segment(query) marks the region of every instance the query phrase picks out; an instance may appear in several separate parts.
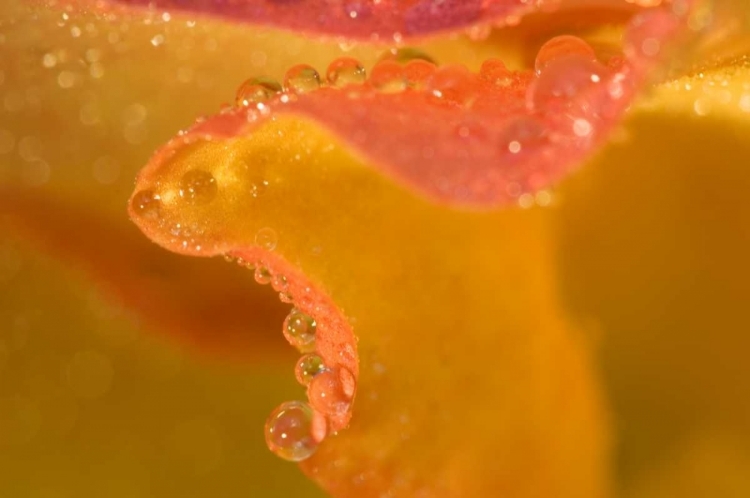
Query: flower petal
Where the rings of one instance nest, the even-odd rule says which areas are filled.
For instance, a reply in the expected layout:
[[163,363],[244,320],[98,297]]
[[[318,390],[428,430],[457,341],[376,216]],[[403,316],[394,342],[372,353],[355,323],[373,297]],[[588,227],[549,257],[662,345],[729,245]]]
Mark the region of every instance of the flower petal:
[[201,0],[114,0],[126,6],[140,6],[167,11],[174,10],[222,17],[230,20],[284,28],[305,33],[360,39],[372,42],[398,43],[405,37],[412,38],[484,25],[516,25],[523,16],[542,11],[599,7],[626,11],[634,9],[632,3],[624,1],[599,0],[595,1],[577,0],[556,0],[532,3],[525,0],[443,0],[439,2],[432,0],[311,0],[245,0],[234,2],[208,2]]
[[[206,256],[229,254],[251,262],[264,274],[283,275],[295,306],[317,320],[316,349],[330,369],[345,368],[353,375],[357,393],[352,411],[328,418],[329,432],[342,431],[328,438],[303,468],[335,496],[387,493],[479,496],[498,489],[512,495],[599,496],[607,486],[606,423],[589,361],[586,340],[567,323],[558,306],[550,264],[552,252],[544,209],[473,213],[426,201],[399,187],[344,148],[335,136],[304,120],[286,117],[265,123],[252,134],[227,141],[196,141],[142,172],[130,210],[135,221],[155,241],[176,252]],[[197,170],[213,176],[218,189],[198,204],[178,193]],[[144,191],[159,203],[143,208]],[[261,195],[253,195],[260,182],[268,182]],[[313,398],[315,409],[325,411]]]
[[149,168],[157,168],[162,161],[198,140],[232,141],[235,137],[249,134],[269,120],[291,115],[312,119],[349,143],[365,160],[391,178],[433,200],[475,207],[489,207],[512,203],[548,188],[579,164],[608,135],[659,61],[668,55],[665,47],[682,33],[684,18],[667,9],[652,9],[633,18],[626,31],[622,57],[612,57],[606,66],[596,61],[593,49],[570,35],[553,39],[539,51],[536,71],[510,72],[500,61],[488,60],[477,75],[460,66],[435,67],[420,59],[402,66],[389,59],[376,64],[368,81],[364,82],[364,69],[353,59],[340,59],[332,62],[327,73],[329,86],[300,94],[287,84],[287,92],[271,95],[275,89],[250,82],[239,90],[236,109],[228,109],[182,133],[159,152]]

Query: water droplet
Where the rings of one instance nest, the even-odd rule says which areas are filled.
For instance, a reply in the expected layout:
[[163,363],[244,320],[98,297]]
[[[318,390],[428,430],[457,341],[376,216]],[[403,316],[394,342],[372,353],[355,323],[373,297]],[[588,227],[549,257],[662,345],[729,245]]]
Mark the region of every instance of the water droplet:
[[321,357],[315,354],[306,354],[299,359],[295,367],[295,375],[298,382],[304,386],[308,386],[314,377],[326,370],[325,366]]
[[290,461],[301,461],[310,457],[316,450],[317,444],[311,435],[313,412],[308,404],[300,401],[284,402],[272,412],[265,423],[265,437],[267,445],[272,452],[283,459]]
[[595,110],[586,100],[588,92],[604,80],[608,73],[608,69],[596,61],[577,55],[569,55],[551,61],[538,76],[536,80],[529,86],[527,93],[527,105],[529,109],[536,110],[547,108],[571,107],[575,104],[580,107]]
[[194,169],[186,172],[181,179],[179,193],[180,197],[192,204],[204,204],[214,199],[217,193],[218,188],[215,179],[211,173],[207,171],[199,169]]
[[434,74],[437,69],[436,65],[430,62],[423,60],[413,60],[404,65],[404,74],[410,87],[418,89],[422,89],[426,86],[426,81]]
[[243,83],[239,88],[237,92],[235,101],[237,106],[248,106],[252,104],[267,101],[277,93],[282,91],[281,85],[273,79],[262,77],[250,79]]
[[506,87],[511,85],[513,81],[512,73],[501,60],[495,59],[489,59],[483,63],[480,69],[480,78],[495,85],[502,87]]
[[268,251],[272,251],[275,249],[277,242],[277,234],[273,229],[265,227],[267,228],[262,228],[256,233],[255,238],[255,243],[262,248]]
[[342,57],[333,61],[329,66],[326,73],[326,78],[329,83],[336,87],[343,87],[348,85],[365,83],[366,75],[365,68],[355,59],[347,57]]
[[401,48],[393,48],[382,54],[379,60],[382,61],[394,61],[401,64],[405,64],[411,61],[419,60],[428,62],[434,65],[438,64],[434,59],[424,52],[416,48],[410,47],[403,47]]
[[161,213],[161,204],[160,197],[151,190],[142,190],[133,196],[131,203],[133,209],[137,215],[143,218],[154,220],[159,218]]
[[589,60],[596,60],[596,56],[592,47],[582,39],[571,35],[563,35],[552,38],[543,45],[538,52],[535,61],[535,69],[538,75],[551,61],[567,56],[576,55]]
[[407,86],[407,81],[401,65],[393,60],[378,62],[373,68],[370,75],[369,80],[372,87],[383,93],[397,93],[403,91]]
[[351,396],[348,396],[344,391],[338,368],[334,370],[327,370],[319,374],[313,378],[308,387],[308,396],[311,403],[316,410],[328,416],[337,416],[346,412],[351,407]]
[[467,68],[461,65],[451,65],[439,68],[427,82],[427,91],[434,97],[436,101],[457,105],[469,105],[475,97],[476,87],[475,77],[471,74]]
[[255,268],[254,277],[257,283],[264,285],[270,283],[272,276],[268,268],[262,265],[259,265]]
[[315,320],[311,317],[302,312],[296,308],[293,308],[285,320],[283,326],[283,332],[288,342],[302,352],[308,352],[314,348],[315,334],[317,325]]
[[299,94],[317,90],[320,86],[320,78],[319,74],[312,66],[301,64],[291,67],[286,73],[284,79],[284,87],[286,91]]
[[277,274],[273,276],[271,284],[275,291],[285,291],[288,287],[288,280],[283,274]]

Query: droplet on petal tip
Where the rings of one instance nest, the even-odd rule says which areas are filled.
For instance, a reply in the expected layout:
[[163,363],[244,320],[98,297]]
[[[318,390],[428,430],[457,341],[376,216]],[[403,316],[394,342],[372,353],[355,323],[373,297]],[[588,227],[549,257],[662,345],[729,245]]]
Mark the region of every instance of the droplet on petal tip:
[[131,200],[131,204],[134,212],[141,217],[148,220],[158,220],[161,215],[161,202],[160,197],[151,190],[147,189],[136,193]]
[[270,414],[265,425],[265,438],[268,448],[275,454],[285,460],[296,462],[302,461],[310,457],[316,451],[318,444],[312,436],[313,411],[308,404],[300,401],[292,401],[283,403]]

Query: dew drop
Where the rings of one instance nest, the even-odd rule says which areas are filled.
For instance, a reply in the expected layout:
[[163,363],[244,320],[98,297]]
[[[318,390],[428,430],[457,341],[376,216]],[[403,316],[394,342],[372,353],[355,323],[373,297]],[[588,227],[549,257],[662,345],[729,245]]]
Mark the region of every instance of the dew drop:
[[579,56],[584,59],[592,60],[596,60],[596,56],[592,47],[585,41],[575,36],[569,35],[563,35],[552,38],[543,45],[538,52],[535,61],[535,69],[538,74],[553,61],[562,57],[574,55]]
[[272,412],[265,423],[265,438],[268,448],[275,454],[284,460],[293,461],[301,461],[307,459],[315,452],[317,445],[311,434],[313,415],[313,411],[307,403],[296,401],[284,402]]
[[238,107],[247,106],[256,103],[265,102],[282,90],[281,85],[276,81],[272,79],[264,77],[260,77],[250,79],[243,83],[239,88],[237,92],[235,102]]
[[316,323],[314,319],[294,307],[284,321],[283,328],[284,335],[290,344],[294,346],[299,350],[303,352],[308,352],[314,347],[316,327]]
[[320,87],[320,78],[319,74],[312,66],[301,64],[291,67],[286,73],[284,79],[284,89],[289,92],[300,94],[316,90]]
[[142,190],[133,196],[131,203],[133,209],[141,218],[155,220],[159,218],[161,214],[161,204],[160,197],[151,190]]
[[275,291],[283,291],[287,290],[288,286],[289,286],[287,278],[281,274],[277,274],[273,276],[271,284]]
[[407,86],[407,81],[402,66],[397,62],[389,60],[377,63],[372,70],[369,79],[370,85],[382,93],[397,93],[403,91]]
[[276,248],[277,242],[277,234],[273,229],[266,227],[267,228],[262,228],[256,233],[255,238],[255,244],[268,251],[272,251]]
[[423,89],[428,79],[434,74],[437,69],[436,65],[428,61],[416,59],[409,62],[404,66],[404,74],[409,85],[414,88]]
[[501,87],[506,87],[511,85],[513,81],[512,73],[500,59],[489,59],[483,63],[480,69],[480,78],[488,82]]
[[327,370],[319,374],[312,379],[308,387],[308,398],[316,410],[328,416],[337,416],[345,413],[351,407],[351,397],[345,392],[339,371],[341,369],[338,368],[333,370]]
[[436,61],[426,53],[414,47],[404,47],[400,48],[393,48],[382,54],[379,60],[382,61],[394,61],[401,64],[405,64],[411,61],[420,60],[436,65]]
[[315,354],[304,354],[298,361],[295,367],[295,375],[298,382],[304,386],[308,386],[314,377],[325,371],[325,366],[321,357]]
[[254,273],[254,277],[257,283],[263,285],[267,284],[271,282],[272,276],[268,268],[262,265],[258,265],[255,269]]
[[191,204],[203,204],[209,202],[214,199],[217,193],[217,185],[215,179],[211,173],[207,171],[199,169],[194,169],[186,172],[181,178],[179,192],[180,197]]
[[475,79],[466,67],[461,65],[451,65],[439,68],[427,81],[427,90],[436,101],[457,105],[469,105],[475,97],[476,90]]
[[569,55],[550,62],[529,87],[527,93],[527,105],[529,109],[534,110],[549,108],[569,107],[576,102],[580,106],[591,108],[585,101],[587,92],[603,81],[607,75],[608,69],[596,61],[577,55]]
[[326,78],[329,83],[336,87],[342,87],[353,84],[359,84],[364,83],[366,76],[365,68],[355,59],[347,57],[342,57],[333,61],[329,66],[326,73]]

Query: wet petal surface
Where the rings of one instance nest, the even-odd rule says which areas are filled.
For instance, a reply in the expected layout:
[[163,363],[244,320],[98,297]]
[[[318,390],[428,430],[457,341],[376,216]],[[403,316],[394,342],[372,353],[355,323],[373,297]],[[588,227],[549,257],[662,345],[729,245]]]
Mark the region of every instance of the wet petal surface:
[[[140,175],[137,190],[158,197],[159,217],[145,216],[131,203],[132,218],[154,240],[175,252],[198,255],[230,254],[285,279],[293,305],[316,321],[316,351],[330,369],[347,368],[353,376],[353,404],[342,414],[330,414],[309,390],[310,403],[327,418],[328,432],[314,456],[303,464],[305,470],[335,496],[382,493],[451,495],[480,493],[499,487],[519,496],[530,496],[543,491],[562,496],[600,496],[607,487],[605,418],[591,367],[586,339],[574,331],[559,308],[549,266],[551,253],[544,209],[473,213],[426,201],[377,173],[315,123],[280,117],[233,141],[196,141]],[[184,176],[198,169],[211,173],[218,185],[218,195],[206,205],[186,205],[178,192]],[[276,233],[273,251],[258,242],[258,234],[269,229]],[[511,478],[532,465],[540,479]],[[259,182],[268,182],[261,195],[251,195]],[[503,474],[497,475],[498,461],[503,461]],[[575,469],[568,463],[575,454]]]
[[420,58],[402,64],[388,59],[375,64],[367,80],[365,67],[350,57],[332,61],[325,75],[327,85],[305,92],[264,85],[250,80],[238,89],[236,107],[199,121],[160,150],[146,169],[146,174],[171,156],[199,140],[230,141],[251,133],[268,121],[291,115],[312,119],[347,142],[365,160],[386,175],[430,199],[468,207],[493,207],[515,203],[555,184],[604,141],[656,67],[669,53],[669,49],[687,29],[687,13],[675,14],[671,7],[647,10],[633,18],[626,27],[621,55],[598,61],[594,49],[584,41],[572,36],[555,37],[542,46],[537,54],[535,71],[509,71],[500,60],[486,60],[477,74],[459,65],[435,66]]

